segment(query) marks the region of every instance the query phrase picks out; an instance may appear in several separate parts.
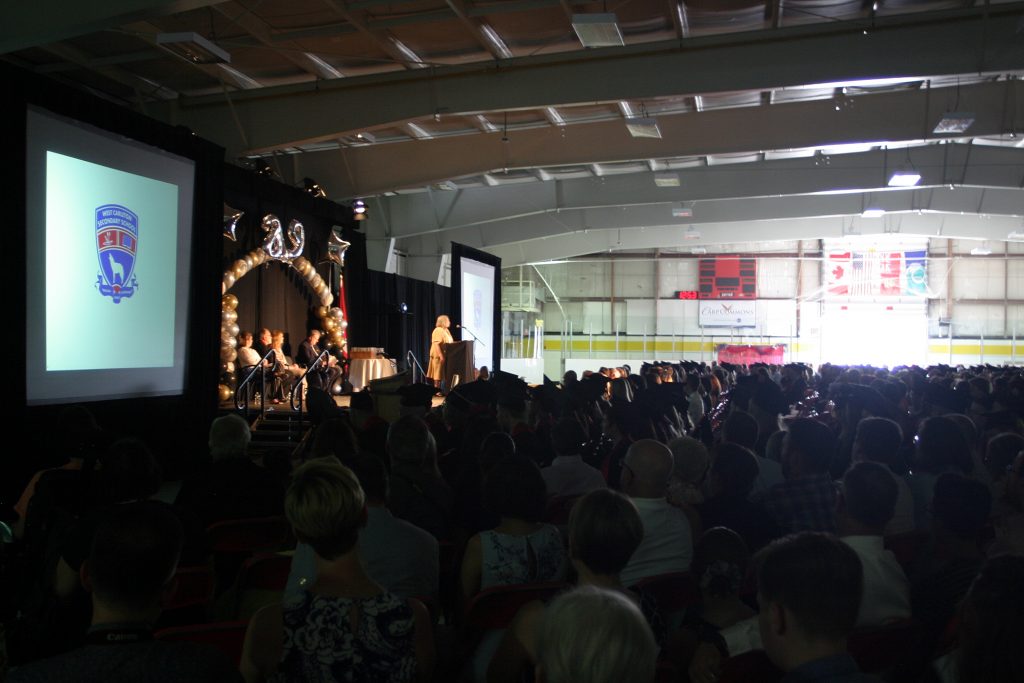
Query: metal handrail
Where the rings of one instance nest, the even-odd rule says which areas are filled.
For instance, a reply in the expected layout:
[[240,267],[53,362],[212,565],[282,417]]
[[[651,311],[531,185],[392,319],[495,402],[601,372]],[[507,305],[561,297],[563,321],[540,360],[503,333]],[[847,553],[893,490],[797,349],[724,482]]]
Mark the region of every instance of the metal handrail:
[[[269,358],[275,352],[271,348],[250,371],[246,376],[238,385],[235,392],[235,404],[236,408],[243,409],[247,418],[249,411],[249,398],[248,391],[243,393],[242,390],[251,383],[258,370],[262,370],[265,363],[269,362]],[[260,372],[260,414],[261,416],[265,413],[266,391],[266,378],[264,372]]]
[[418,369],[421,381],[426,375],[426,374],[414,353],[410,350],[408,350],[406,359],[409,366],[412,371],[412,382],[415,383],[418,381],[416,377],[416,370]]
[[[306,369],[303,373],[292,386],[290,402],[291,408],[301,413],[302,412],[303,398],[301,388],[303,382],[311,371],[317,368],[321,363],[325,356],[329,356],[329,349],[324,349],[317,357]],[[298,397],[298,403],[295,402]]]

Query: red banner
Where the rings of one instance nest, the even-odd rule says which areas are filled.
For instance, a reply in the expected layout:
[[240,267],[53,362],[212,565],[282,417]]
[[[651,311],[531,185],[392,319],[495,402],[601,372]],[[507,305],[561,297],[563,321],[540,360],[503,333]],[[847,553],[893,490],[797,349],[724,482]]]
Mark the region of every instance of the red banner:
[[722,344],[717,346],[717,362],[744,365],[759,363],[778,365],[784,364],[785,344],[765,345],[746,345]]

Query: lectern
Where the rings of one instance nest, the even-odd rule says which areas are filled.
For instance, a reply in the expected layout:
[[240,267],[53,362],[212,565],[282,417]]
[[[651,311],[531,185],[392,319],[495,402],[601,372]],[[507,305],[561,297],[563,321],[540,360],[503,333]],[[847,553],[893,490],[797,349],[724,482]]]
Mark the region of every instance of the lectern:
[[445,360],[443,373],[444,385],[449,391],[452,387],[452,380],[455,375],[459,375],[460,383],[471,381],[475,378],[474,356],[473,341],[460,341],[444,345]]

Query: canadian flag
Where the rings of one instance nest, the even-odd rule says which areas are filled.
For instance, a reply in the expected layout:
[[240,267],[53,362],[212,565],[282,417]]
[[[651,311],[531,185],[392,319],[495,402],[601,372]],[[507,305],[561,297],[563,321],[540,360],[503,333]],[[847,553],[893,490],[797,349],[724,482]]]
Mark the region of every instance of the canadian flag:
[[826,271],[825,280],[828,294],[835,296],[848,296],[851,277],[852,256],[851,252],[842,252],[840,253],[829,253],[824,265]]

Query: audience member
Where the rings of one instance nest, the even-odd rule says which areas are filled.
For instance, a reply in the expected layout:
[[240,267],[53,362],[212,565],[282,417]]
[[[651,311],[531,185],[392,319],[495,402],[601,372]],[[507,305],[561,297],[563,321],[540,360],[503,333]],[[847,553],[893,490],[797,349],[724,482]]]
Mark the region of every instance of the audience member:
[[297,680],[412,681],[418,673],[426,676],[432,665],[417,648],[421,641],[417,635],[430,627],[429,622],[417,615],[407,601],[381,587],[365,571],[358,548],[359,533],[366,521],[365,496],[353,472],[336,461],[327,459],[310,461],[296,470],[286,495],[285,512],[298,540],[313,548],[316,564],[316,579],[299,593],[284,602],[263,608],[254,615],[247,630],[240,668],[248,683],[269,680]]
[[566,497],[579,496],[594,490],[607,487],[599,470],[583,462],[581,454],[588,439],[586,433],[575,418],[563,418],[556,423],[551,431],[552,444],[556,456],[550,466],[543,468],[542,473],[549,497]]
[[1024,451],[1023,449],[1006,469],[1006,478],[1002,490],[1002,495],[993,520],[995,540],[989,551],[990,555],[1005,553],[1024,555]]
[[[635,506],[626,496],[608,489],[602,489],[583,495],[572,509],[569,522],[569,555],[576,574],[578,586],[595,586],[622,593],[636,603],[637,597],[622,586],[619,575],[642,540],[643,526]],[[487,671],[487,683],[519,683],[527,665],[534,665],[537,660],[537,640],[546,605],[540,601],[534,601],[522,607],[505,633]],[[649,608],[645,613],[649,622],[654,622],[663,630],[657,614]]]
[[877,627],[893,621],[909,618],[911,614],[909,585],[905,574],[893,554],[884,547],[883,532],[892,517],[897,498],[897,484],[888,468],[876,462],[859,462],[849,469],[844,476],[838,502],[837,517],[839,534],[842,541],[856,552],[863,568],[863,589],[856,627]]
[[689,436],[683,436],[669,440],[668,444],[673,460],[673,466],[667,489],[667,498],[670,503],[678,507],[684,505],[697,505],[705,499],[702,488],[705,483],[707,473],[711,458],[707,448],[701,441]]
[[426,530],[439,540],[446,540],[452,538],[452,523],[454,502],[452,490],[441,477],[437,467],[435,441],[426,424],[419,417],[405,416],[393,423],[387,433],[387,451],[391,465],[390,493],[389,506],[394,515]]
[[484,504],[500,517],[500,523],[492,530],[474,535],[467,544],[461,567],[462,594],[467,600],[481,590],[494,586],[563,580],[568,566],[562,539],[556,527],[541,523],[546,505],[546,491],[540,471],[534,463],[520,456],[513,456],[495,464],[484,480]]
[[620,593],[587,585],[558,597],[546,611],[539,640],[538,664],[536,668],[537,680],[546,683],[617,683],[623,681],[634,683],[650,683],[654,680],[657,652],[655,639],[639,608]]
[[[437,540],[424,530],[394,516],[387,510],[388,476],[384,464],[378,457],[366,452],[349,457],[351,468],[365,493],[367,513],[366,524],[359,534],[358,548],[369,577],[389,591],[403,598],[423,598],[435,600],[439,597],[439,545]],[[315,554],[309,544],[299,543],[293,556],[286,592],[290,596],[298,596],[304,586],[311,585],[316,578]]]
[[784,532],[817,531],[836,532],[835,511],[836,489],[827,471],[835,448],[835,436],[826,425],[808,418],[798,418],[791,423],[783,441],[782,468],[786,481],[773,487],[765,496],[765,505],[777,524]]
[[692,557],[692,529],[685,513],[669,504],[665,496],[673,465],[672,454],[665,445],[650,439],[643,439],[633,443],[627,451],[622,467],[622,489],[638,508],[644,526],[644,539],[621,574],[623,585],[631,586],[644,578],[670,572],[687,571]]
[[751,488],[758,474],[758,458],[748,449],[737,444],[726,442],[717,447],[716,456],[711,465],[709,490],[710,494],[706,502],[696,507],[704,528],[725,527],[736,532],[751,550],[756,551],[781,534],[762,504],[751,502],[750,497]]
[[180,524],[168,507],[148,502],[122,505],[106,517],[95,529],[88,558],[81,566],[81,581],[90,594],[92,605],[91,625],[84,646],[57,656],[20,667],[11,672],[8,680],[12,683],[61,681],[67,683],[103,681],[107,683],[164,682],[219,682],[241,680],[233,663],[211,647],[192,643],[154,641],[151,630],[161,612],[161,601],[172,589],[183,537]]
[[786,673],[785,681],[808,683],[873,683],[880,679],[859,672],[856,662],[846,651],[846,640],[856,623],[863,583],[861,564],[853,550],[834,537],[823,533],[804,532],[775,541],[759,554],[757,576],[760,632],[765,651],[772,662]]
[[861,420],[857,426],[852,448],[853,463],[864,462],[882,463],[893,474],[897,487],[897,496],[892,518],[886,526],[885,536],[912,532],[915,528],[913,496],[905,479],[896,473],[905,469],[898,464],[903,436],[899,425],[894,421],[879,417],[869,417]]

